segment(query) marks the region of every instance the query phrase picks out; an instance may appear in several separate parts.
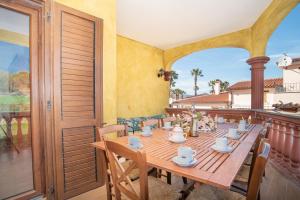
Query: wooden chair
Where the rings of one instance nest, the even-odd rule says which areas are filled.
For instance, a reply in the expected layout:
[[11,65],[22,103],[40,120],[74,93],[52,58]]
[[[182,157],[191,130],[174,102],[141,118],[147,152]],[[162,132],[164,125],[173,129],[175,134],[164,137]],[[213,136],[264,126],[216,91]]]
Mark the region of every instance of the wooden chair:
[[[239,178],[247,180],[250,174],[249,172],[249,168],[250,170],[252,166],[253,168],[254,161],[256,157],[258,149],[259,143],[260,145],[260,140],[264,138],[268,138],[269,133],[271,129],[271,124],[269,123],[270,124],[265,124],[263,129],[261,130],[257,139],[254,146],[253,147],[245,161],[244,166],[239,174],[240,177]],[[248,166],[249,167],[244,167],[246,166]]]
[[100,128],[96,129],[98,130],[99,137],[100,135],[100,140],[102,141],[107,139],[107,134],[117,133],[117,137],[126,136],[128,135],[128,129],[127,125],[110,125]]
[[141,127],[148,126],[157,126],[155,127],[160,128],[160,124],[158,119],[148,119],[141,122]]
[[[109,125],[101,128],[97,128],[98,133],[101,141],[104,141],[110,138],[112,138],[107,135],[114,133],[118,134],[117,135],[117,137],[127,136],[128,134],[128,129],[127,125]],[[111,172],[108,166],[107,167],[107,174],[106,179],[107,195],[109,200],[111,197],[111,192],[113,185],[113,184],[111,181]],[[130,175],[129,175],[132,180],[138,179],[139,178],[138,174],[138,170],[135,169]],[[121,163],[123,166],[127,166],[130,164],[129,161],[125,161]],[[108,163],[108,159],[106,158],[107,163]],[[117,158],[120,159],[121,159],[121,157]]]
[[[147,169],[146,156],[145,151],[136,151],[129,148],[113,141],[105,141],[105,145],[111,171],[115,194],[116,199],[120,200],[122,195],[124,195],[129,198],[135,200],[161,199],[179,199],[180,195],[173,187],[165,183],[160,180],[153,177],[148,177]],[[128,175],[135,168],[139,168],[139,179],[135,181],[131,181]],[[125,168],[119,163],[118,156],[124,157],[132,161],[131,165]]]
[[259,134],[255,142],[252,152],[250,152],[244,164],[241,168],[235,180],[235,181],[232,186],[240,187],[239,186],[241,181],[242,182],[248,182],[249,177],[250,177],[253,170],[254,165],[256,158],[258,154],[259,148],[261,142],[264,137],[262,134]]
[[253,171],[249,180],[246,190],[240,190],[235,188],[231,188],[231,191],[227,191],[218,189],[207,185],[201,185],[200,189],[196,189],[188,196],[187,200],[192,200],[201,199],[202,196],[204,200],[205,199],[217,199],[221,197],[223,198],[221,199],[238,199],[255,200],[260,199],[260,185],[262,181],[264,171],[269,157],[270,151],[270,145],[267,141],[266,139],[262,139],[258,151],[259,153],[255,160],[255,165],[254,163]]

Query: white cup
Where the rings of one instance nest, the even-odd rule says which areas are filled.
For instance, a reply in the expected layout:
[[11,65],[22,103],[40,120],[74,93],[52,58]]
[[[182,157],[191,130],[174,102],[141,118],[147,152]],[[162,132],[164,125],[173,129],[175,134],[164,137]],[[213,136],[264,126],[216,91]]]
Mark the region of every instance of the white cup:
[[142,135],[150,135],[151,133],[151,127],[150,126],[146,126],[142,128]]
[[233,128],[229,128],[229,135],[233,136],[237,136],[238,135],[237,130],[238,129]]
[[220,123],[224,123],[224,121],[225,121],[223,117],[218,117],[217,122]]
[[164,127],[168,128],[171,127],[171,122],[165,122],[164,125]]
[[178,148],[177,153],[178,151],[178,156],[183,160],[188,163],[193,161],[194,159],[195,154],[196,156],[196,152],[194,149],[193,151],[191,147],[183,146],[182,146]]
[[137,137],[133,136],[129,136],[128,139],[128,141],[129,145],[130,145],[135,148],[139,148],[141,143],[140,139]]
[[243,131],[246,129],[246,123],[240,123],[238,126],[238,130]]
[[186,133],[182,132],[169,132],[169,138],[170,138],[175,141],[179,141],[177,142],[183,141],[185,140],[187,136]]
[[227,148],[228,144],[228,142],[227,138],[221,137],[223,138],[217,138],[216,141],[216,146],[222,149],[223,149]]
[[241,120],[240,119],[239,124],[246,124],[246,120]]

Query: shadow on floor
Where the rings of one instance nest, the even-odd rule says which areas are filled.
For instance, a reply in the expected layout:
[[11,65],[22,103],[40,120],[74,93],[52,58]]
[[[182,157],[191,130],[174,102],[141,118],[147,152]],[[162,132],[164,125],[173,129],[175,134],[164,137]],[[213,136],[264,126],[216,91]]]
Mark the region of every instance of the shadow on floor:
[[[270,164],[268,164],[266,170],[266,176],[263,181],[263,183],[261,189],[261,200],[299,200],[300,198],[300,187],[281,174]],[[105,186],[104,186],[72,198],[72,200],[87,200],[85,199],[93,200],[106,199],[106,190]],[[182,187],[182,179],[179,177],[174,176],[173,178],[172,176],[172,183],[176,185],[178,188]],[[201,200],[201,198],[198,199]]]

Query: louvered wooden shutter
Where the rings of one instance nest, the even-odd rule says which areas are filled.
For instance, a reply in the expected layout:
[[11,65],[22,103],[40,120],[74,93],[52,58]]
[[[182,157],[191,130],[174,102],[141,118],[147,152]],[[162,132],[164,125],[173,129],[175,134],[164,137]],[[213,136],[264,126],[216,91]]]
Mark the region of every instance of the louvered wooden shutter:
[[57,174],[57,194],[59,199],[65,199],[87,191],[103,184],[103,174],[101,171],[101,155],[89,144],[97,140],[96,127],[101,124],[102,108],[102,84],[101,79],[102,68],[101,63],[102,55],[102,21],[95,17],[83,13],[59,4],[55,3],[54,30],[54,87],[55,139],[56,160]]

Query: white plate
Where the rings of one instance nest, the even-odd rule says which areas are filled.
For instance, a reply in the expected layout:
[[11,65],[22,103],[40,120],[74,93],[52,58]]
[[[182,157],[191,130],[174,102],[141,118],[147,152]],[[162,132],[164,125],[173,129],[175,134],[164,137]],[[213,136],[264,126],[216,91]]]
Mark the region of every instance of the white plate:
[[149,137],[152,136],[152,133],[148,134],[143,134],[143,133],[142,131],[141,136],[145,137]]
[[233,151],[233,147],[229,146],[225,147],[227,148],[222,148],[222,149],[219,147],[215,145],[214,145],[210,147],[212,148],[212,149],[218,152],[223,153],[229,153]]
[[176,140],[175,140],[171,137],[169,137],[168,140],[174,143],[183,143],[187,140],[185,139],[180,141]]
[[237,129],[237,132],[246,132],[250,130],[248,129],[241,130]]
[[168,127],[162,127],[162,129],[169,130],[173,128],[172,126]]
[[238,135],[234,136],[228,133],[229,134],[224,135],[227,137],[231,139],[237,140],[238,139],[242,136],[240,135]]
[[197,160],[194,158],[192,162],[187,163],[181,162],[180,163],[179,158],[180,157],[176,156],[172,158],[172,161],[179,166],[184,167],[190,167],[194,165],[195,163],[196,165]]
[[133,149],[142,149],[143,148],[143,144],[140,144],[139,147],[136,147],[129,144],[128,146]]

